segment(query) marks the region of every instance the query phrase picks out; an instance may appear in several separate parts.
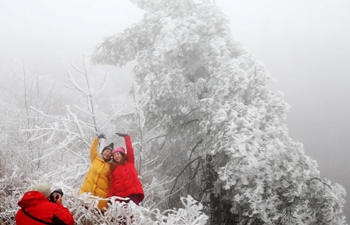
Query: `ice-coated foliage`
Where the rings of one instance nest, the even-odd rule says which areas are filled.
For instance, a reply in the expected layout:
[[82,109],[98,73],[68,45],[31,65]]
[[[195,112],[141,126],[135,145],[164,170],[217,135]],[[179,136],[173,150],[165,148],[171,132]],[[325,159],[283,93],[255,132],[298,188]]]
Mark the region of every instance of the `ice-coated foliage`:
[[[205,224],[208,218],[203,212],[203,206],[190,196],[181,199],[183,206],[176,210],[170,210],[162,212],[158,209],[150,209],[135,205],[132,202],[128,204],[115,202],[115,198],[110,198],[111,202],[107,211],[103,214],[96,209],[98,199],[88,194],[78,195],[76,189],[66,185],[62,182],[53,183],[53,189],[58,187],[62,189],[64,193],[63,198],[63,204],[70,210],[74,217],[76,224],[83,225],[103,224],[104,225],[127,225],[131,224],[148,225],[200,225]],[[34,176],[24,177],[19,168],[14,168],[11,174],[5,176],[0,179],[0,223],[10,225],[15,224],[15,214],[19,209],[17,202],[27,190],[41,180]]]
[[210,223],[215,224],[224,223],[214,214],[220,211],[220,202],[225,202],[230,209],[224,216],[232,216],[231,223],[242,224],[345,224],[344,219],[339,216],[344,203],[345,191],[340,185],[322,181],[315,161],[306,156],[302,145],[292,140],[289,136],[285,120],[289,107],[283,100],[282,92],[275,93],[269,90],[268,83],[272,78],[263,65],[234,41],[227,25],[228,21],[219,8],[210,1],[174,0],[133,0],[145,13],[143,20],[119,34],[108,38],[96,48],[94,59],[96,63],[108,64],[121,66],[136,59],[137,64],[134,69],[135,79],[140,88],[138,94],[144,98],[143,114],[146,119],[145,130],[149,131],[157,127],[154,133],[165,133],[153,142],[149,155],[158,156],[158,162],[163,165],[159,171],[159,176],[176,176],[174,182],[168,186],[169,194],[168,206],[172,204],[171,196],[189,194],[198,199],[203,199],[208,210],[212,212]]
[[30,182],[28,178],[24,174],[24,172],[20,170],[16,165],[11,172],[7,173],[6,172],[4,176],[0,176],[0,224],[15,224],[14,217],[18,209],[17,202],[16,200],[20,199]]

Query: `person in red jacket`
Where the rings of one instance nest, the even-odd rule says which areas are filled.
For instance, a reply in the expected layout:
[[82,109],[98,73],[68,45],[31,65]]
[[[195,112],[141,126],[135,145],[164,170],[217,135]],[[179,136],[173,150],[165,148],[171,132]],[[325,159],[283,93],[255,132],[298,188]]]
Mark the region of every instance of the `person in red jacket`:
[[115,196],[124,198],[128,198],[132,201],[137,205],[144,199],[144,192],[135,167],[135,158],[130,136],[127,134],[119,133],[115,133],[119,136],[124,137],[125,141],[126,149],[122,147],[118,147],[112,150],[112,155],[113,161],[111,164],[110,185],[108,197]]
[[[18,203],[21,208],[16,214],[15,219],[17,225],[40,225],[44,224],[67,225],[74,225],[74,219],[72,215],[68,209],[62,205],[62,198],[63,192],[59,189],[51,193],[51,186],[45,183],[37,184],[31,191],[26,192]],[[51,198],[51,201],[48,199]]]

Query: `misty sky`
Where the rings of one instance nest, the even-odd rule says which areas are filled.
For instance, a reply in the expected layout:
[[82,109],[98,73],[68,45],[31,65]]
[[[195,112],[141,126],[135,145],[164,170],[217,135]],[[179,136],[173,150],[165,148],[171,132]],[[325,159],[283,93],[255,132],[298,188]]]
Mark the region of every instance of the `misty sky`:
[[[318,162],[322,176],[342,184],[349,193],[350,187],[349,143],[350,129],[350,87],[350,0],[286,0],[282,1],[272,0],[216,0],[216,4],[220,6],[229,19],[234,39],[239,42],[260,61],[265,65],[277,82],[271,86],[274,90],[282,91],[285,95],[285,99],[291,106],[291,111],[288,115],[287,124],[293,139],[304,144],[306,154]],[[10,1],[0,0],[0,78],[14,76],[19,65],[24,63],[27,68],[41,75],[48,75],[61,79],[66,79],[66,70],[70,68],[69,62],[82,65],[82,55],[89,56],[94,47],[106,37],[119,32],[142,18],[142,11],[126,0],[106,0],[102,1],[86,0],[69,1],[65,0],[16,0]],[[97,71],[106,71],[120,78],[124,82],[131,82],[126,69],[118,69],[107,66]],[[350,200],[348,193],[348,205]]]

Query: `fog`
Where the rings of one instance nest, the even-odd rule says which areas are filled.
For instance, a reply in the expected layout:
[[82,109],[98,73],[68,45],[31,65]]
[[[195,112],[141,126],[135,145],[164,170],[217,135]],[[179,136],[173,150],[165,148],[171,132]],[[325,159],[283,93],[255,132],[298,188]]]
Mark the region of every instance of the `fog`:
[[[292,138],[296,141],[303,143],[306,154],[318,162],[322,177],[341,184],[350,191],[350,166],[347,162],[350,156],[348,137],[350,133],[350,103],[350,28],[350,2],[345,0],[291,0],[279,1],[267,0],[263,1],[255,0],[236,1],[216,0],[216,4],[220,6],[230,21],[233,38],[240,43],[262,63],[277,81],[270,88],[284,92],[285,99],[291,106],[291,110],[287,115],[287,124]],[[66,70],[70,68],[70,62],[81,66],[83,56],[88,58],[94,47],[106,37],[121,31],[142,18],[142,12],[127,0],[107,1],[78,0],[74,1],[63,0],[58,1],[17,0],[13,1],[0,1],[0,70],[1,86],[12,76],[16,76],[17,68],[21,65],[41,75],[47,75],[60,79],[66,79]],[[120,78],[123,83],[131,82],[129,68],[95,67],[96,75],[103,76],[106,71]],[[349,221],[350,199],[348,194],[345,210]]]

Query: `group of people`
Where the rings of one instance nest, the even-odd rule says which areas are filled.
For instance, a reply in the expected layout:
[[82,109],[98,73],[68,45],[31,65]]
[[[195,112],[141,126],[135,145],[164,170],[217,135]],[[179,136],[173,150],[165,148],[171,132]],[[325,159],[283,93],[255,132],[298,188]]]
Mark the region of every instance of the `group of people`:
[[[91,165],[79,192],[79,194],[88,193],[99,198],[98,203],[98,209],[103,212],[107,210],[110,197],[116,196],[116,201],[125,202],[133,201],[137,206],[144,198],[144,192],[135,167],[135,157],[130,135],[122,133],[115,133],[119,136],[124,138],[126,149],[122,146],[115,148],[113,142],[103,148],[101,154],[98,153],[98,146],[101,139],[105,139],[105,135],[101,134],[94,138],[90,147],[90,155]],[[21,208],[16,215],[16,222],[18,225],[27,224],[65,224],[70,225],[75,223],[72,215],[68,209],[62,205],[62,200],[63,192],[59,188],[51,193],[51,187],[47,184],[38,184],[30,191],[26,192],[18,204]]]
[[[131,139],[129,135],[122,133],[115,133],[119,136],[124,138],[126,149],[122,147],[113,148],[113,143],[110,144],[104,147],[100,156],[99,156],[97,151],[99,142],[100,139],[105,138],[104,134],[98,135],[93,141],[90,148],[90,153],[91,165],[87,175],[79,193],[90,193],[101,198],[108,198],[114,196],[120,197],[119,201],[133,201],[137,206],[144,198],[144,192],[135,167],[135,163],[134,148],[133,150]],[[101,211],[106,211],[108,199],[105,200],[100,200],[98,206]]]

